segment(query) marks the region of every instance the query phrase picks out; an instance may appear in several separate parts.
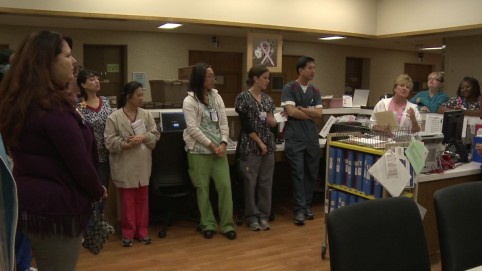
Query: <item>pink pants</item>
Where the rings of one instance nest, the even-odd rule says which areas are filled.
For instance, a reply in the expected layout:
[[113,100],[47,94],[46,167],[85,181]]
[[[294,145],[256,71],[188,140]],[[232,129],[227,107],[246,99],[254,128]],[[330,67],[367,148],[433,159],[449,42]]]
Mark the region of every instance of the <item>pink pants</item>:
[[121,203],[121,222],[122,238],[126,239],[143,238],[148,237],[149,212],[148,207],[148,186],[144,186],[137,188],[119,188]]

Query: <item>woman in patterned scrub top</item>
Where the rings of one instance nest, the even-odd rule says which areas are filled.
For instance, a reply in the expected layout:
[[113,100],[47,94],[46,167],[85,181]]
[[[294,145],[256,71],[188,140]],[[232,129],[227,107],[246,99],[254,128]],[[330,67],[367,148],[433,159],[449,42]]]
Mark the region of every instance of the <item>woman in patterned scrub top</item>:
[[109,165],[109,153],[106,148],[104,142],[104,131],[107,118],[112,111],[107,98],[103,96],[98,97],[98,93],[100,90],[100,80],[95,71],[87,69],[80,72],[77,78],[77,83],[80,89],[80,97],[77,105],[78,109],[81,113],[86,121],[90,124],[93,129],[96,142],[99,159],[99,163],[97,169],[102,183],[107,189],[109,182],[109,174],[110,170]]
[[443,114],[445,111],[457,109],[463,109],[465,115],[472,116],[480,116],[481,113],[480,108],[480,85],[478,80],[472,77],[464,77],[462,81],[459,85],[457,92],[457,97],[451,98],[439,108],[438,113]]

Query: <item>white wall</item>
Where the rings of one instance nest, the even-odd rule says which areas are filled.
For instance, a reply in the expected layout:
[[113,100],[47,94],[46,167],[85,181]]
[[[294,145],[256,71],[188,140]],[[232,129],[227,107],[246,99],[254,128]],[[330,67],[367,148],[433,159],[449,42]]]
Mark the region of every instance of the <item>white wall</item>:
[[482,36],[475,36],[471,37],[446,39],[445,64],[446,77],[445,90],[451,96],[456,96],[456,91],[460,82],[464,76],[469,76],[474,77],[480,81],[482,78]]
[[482,1],[478,0],[329,0],[307,0],[301,1],[279,0],[266,0],[262,1],[252,0],[212,0],[208,1],[188,0],[171,1],[161,0],[116,1],[110,0],[99,1],[95,0],[71,1],[45,0],[37,1],[2,0],[0,4],[0,11],[9,12],[16,9],[23,9],[28,12],[48,14],[59,12],[73,16],[90,17],[88,16],[118,18],[126,17],[147,20],[174,20],[186,22],[194,22],[255,27],[267,27],[275,29],[284,28],[306,30],[311,30],[315,32],[330,31],[363,36],[386,35],[397,35],[418,32],[436,31],[438,29],[464,29],[474,27],[480,27],[482,23]]
[[[59,29],[55,30],[72,37],[74,41],[73,54],[81,65],[83,61],[83,44],[114,44],[121,45],[126,44],[128,49],[128,80],[132,80],[132,72],[146,72],[147,80],[156,79],[177,79],[178,68],[188,66],[188,50],[223,51],[245,53],[247,41],[243,38],[220,37],[221,43],[219,48],[214,48],[211,42],[211,36],[201,35],[168,34],[162,33],[117,31],[101,31],[70,29]],[[285,41],[283,47],[283,55],[309,55],[316,59],[316,75],[313,83],[322,91],[322,95],[342,95],[344,91],[345,61],[347,57],[369,58],[371,63],[370,73],[370,92],[369,105],[374,105],[380,95],[386,92],[391,92],[393,79],[404,72],[404,63],[418,63],[417,53],[411,52],[356,47],[340,46],[313,43]],[[0,44],[9,44],[11,48],[15,49],[23,38],[33,31],[44,30],[36,27],[16,27],[0,26]],[[424,59],[424,64],[434,64],[436,70],[440,69],[440,55],[426,53]],[[150,91],[147,85],[146,101],[151,101]],[[243,66],[243,71],[247,70]]]
[[376,31],[376,0],[306,0],[302,1],[278,0],[265,0],[261,1],[253,0],[212,0],[208,1],[188,0],[180,0],[176,1],[160,0],[114,1],[110,0],[98,1],[94,0],[72,1],[45,0],[36,1],[1,0],[0,7],[9,8],[30,9],[44,11],[75,12],[71,15],[81,15],[78,13],[103,14],[114,16],[123,15],[136,16],[143,19],[177,18],[183,21],[203,21],[211,23],[227,25],[248,25],[254,27],[258,25],[264,26],[296,28],[320,30],[329,30],[341,32],[358,33],[365,35],[374,35]]
[[480,29],[482,22],[482,1],[478,0],[402,0],[379,0],[377,8],[377,35],[401,34],[405,34],[409,32],[430,31],[439,29],[462,28],[466,28],[469,26],[478,26]]

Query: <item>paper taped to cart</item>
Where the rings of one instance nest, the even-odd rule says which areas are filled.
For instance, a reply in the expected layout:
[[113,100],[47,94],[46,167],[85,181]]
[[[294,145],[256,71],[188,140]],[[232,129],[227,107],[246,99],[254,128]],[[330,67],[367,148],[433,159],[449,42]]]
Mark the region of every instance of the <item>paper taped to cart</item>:
[[395,159],[390,158],[393,154],[389,153],[383,155],[368,171],[385,189],[391,196],[395,197],[400,196],[403,191],[409,182],[411,177],[410,173],[402,163],[395,155]]

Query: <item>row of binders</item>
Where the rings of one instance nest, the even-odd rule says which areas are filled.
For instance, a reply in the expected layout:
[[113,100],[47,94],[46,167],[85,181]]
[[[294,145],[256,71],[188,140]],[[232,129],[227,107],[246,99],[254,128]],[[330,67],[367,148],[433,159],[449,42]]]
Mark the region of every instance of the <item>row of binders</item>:
[[329,192],[329,212],[330,212],[338,208],[339,208],[367,200],[365,198],[357,196],[358,195],[348,193],[334,189],[329,189],[328,194]]
[[354,189],[368,196],[373,196],[376,198],[383,198],[383,189],[382,185],[372,177],[368,170],[379,158],[380,156],[342,148],[330,147],[329,151],[328,172],[328,182],[331,184],[346,186],[347,188]]

